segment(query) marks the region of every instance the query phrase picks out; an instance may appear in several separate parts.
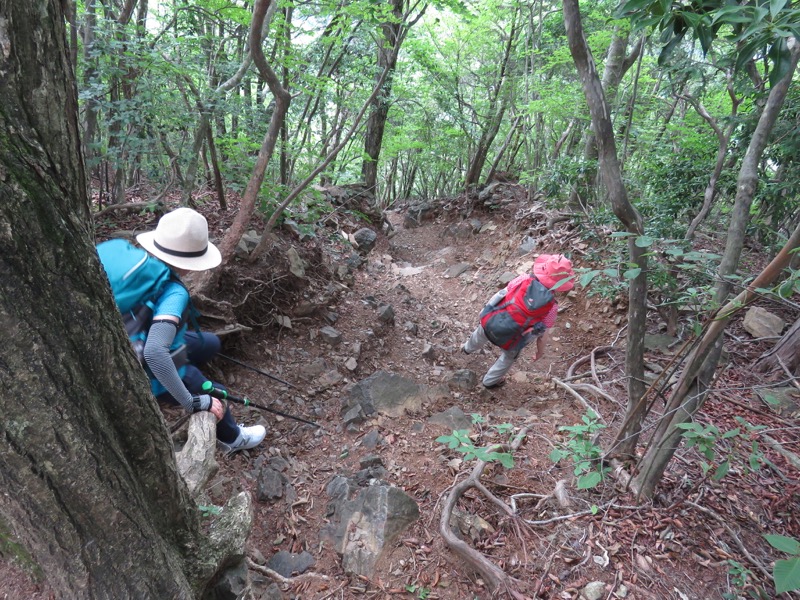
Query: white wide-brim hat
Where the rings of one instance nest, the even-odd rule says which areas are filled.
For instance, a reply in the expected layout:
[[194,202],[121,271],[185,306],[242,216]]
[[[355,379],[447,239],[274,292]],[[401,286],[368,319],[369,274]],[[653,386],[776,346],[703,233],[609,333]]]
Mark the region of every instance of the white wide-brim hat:
[[208,240],[208,224],[204,216],[187,207],[181,207],[163,216],[159,221],[156,230],[136,235],[137,241],[144,249],[164,262],[177,268],[193,271],[202,271],[217,267],[221,262],[221,254],[217,247]]

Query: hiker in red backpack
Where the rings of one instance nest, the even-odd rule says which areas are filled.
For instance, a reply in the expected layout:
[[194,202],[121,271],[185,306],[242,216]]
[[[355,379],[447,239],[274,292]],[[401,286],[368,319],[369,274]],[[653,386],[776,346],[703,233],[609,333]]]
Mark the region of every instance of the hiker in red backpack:
[[[204,410],[212,412],[218,420],[216,433],[218,441],[229,452],[249,449],[258,445],[265,438],[266,430],[262,425],[243,427],[237,424],[229,409],[217,399],[203,393],[202,386],[208,380],[197,367],[217,355],[221,345],[219,338],[212,333],[188,331],[186,315],[190,309],[190,297],[187,289],[180,281],[180,275],[193,271],[205,271],[221,264],[221,255],[217,247],[208,240],[208,225],[205,217],[190,208],[179,208],[163,216],[159,221],[155,231],[142,233],[136,236],[137,241],[149,254],[167,265],[173,274],[153,302],[152,318],[144,345],[143,358],[150,377],[154,395],[160,400],[180,405],[189,412]],[[177,365],[173,356],[185,344],[186,364]]]
[[471,354],[490,342],[501,349],[501,355],[484,376],[482,383],[487,388],[495,388],[504,384],[503,378],[510,369],[524,347],[536,338],[536,353],[532,360],[537,361],[543,356],[546,344],[546,332],[556,324],[557,306],[553,292],[567,292],[573,288],[574,273],[571,262],[562,255],[541,255],[535,260],[531,274],[520,275],[491,298],[480,314],[480,323],[462,347],[462,353]]

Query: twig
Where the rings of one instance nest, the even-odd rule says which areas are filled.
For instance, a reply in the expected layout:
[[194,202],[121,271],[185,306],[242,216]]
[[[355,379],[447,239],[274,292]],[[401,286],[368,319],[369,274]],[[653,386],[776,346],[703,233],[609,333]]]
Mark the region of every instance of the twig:
[[586,408],[586,409],[592,411],[605,425],[606,423],[598,410],[593,407],[570,385],[563,382],[557,378],[553,377],[552,380],[554,382],[558,385],[566,390],[582,403]]
[[687,504],[706,514],[711,516],[721,524],[728,532],[733,539],[740,550],[755,567],[759,569],[766,578],[771,581],[773,578],[764,565],[754,557],[750,553],[736,534],[728,524],[719,514],[714,511],[701,506],[691,501],[686,500]]
[[[328,576],[312,572],[301,574],[295,577],[288,578],[273,570],[254,562],[251,558],[247,557],[246,561],[248,568],[268,577],[280,584],[287,585],[291,585],[302,581],[305,579],[320,579],[327,582],[331,579]],[[333,593],[337,591],[342,588],[337,588]]]
[[[515,588],[519,581],[507,574],[480,552],[455,535],[450,525],[452,514],[458,500],[470,488],[477,489],[496,505],[503,504],[480,483],[480,478],[487,464],[486,461],[478,460],[476,465],[467,479],[454,486],[444,504],[440,520],[440,533],[449,549],[482,577],[493,592],[503,589],[511,596],[517,600],[523,600],[524,596]],[[527,433],[528,427],[521,430],[508,447],[513,451],[519,448]],[[505,512],[513,517],[513,514],[507,506]]]

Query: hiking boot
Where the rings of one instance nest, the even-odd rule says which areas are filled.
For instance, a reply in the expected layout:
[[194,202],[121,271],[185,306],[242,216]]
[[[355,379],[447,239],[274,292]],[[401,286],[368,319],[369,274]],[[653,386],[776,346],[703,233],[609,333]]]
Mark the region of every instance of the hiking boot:
[[484,388],[489,389],[496,389],[501,387],[505,385],[506,381],[505,379],[501,379],[496,382],[492,384],[489,385],[483,384]]
[[261,425],[256,425],[247,427],[240,426],[240,434],[233,442],[229,443],[219,442],[225,448],[227,455],[238,451],[251,449],[261,443],[265,437],[266,433],[266,429]]
[[462,353],[467,355],[471,354],[471,353],[467,351],[464,345],[461,346],[461,351]]

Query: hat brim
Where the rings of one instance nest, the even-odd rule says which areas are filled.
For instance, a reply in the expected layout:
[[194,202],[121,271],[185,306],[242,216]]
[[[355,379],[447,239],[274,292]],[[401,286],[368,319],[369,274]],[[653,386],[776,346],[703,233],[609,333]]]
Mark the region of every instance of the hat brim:
[[[545,274],[536,272],[536,268],[534,268],[534,274],[539,282],[543,284],[547,288],[552,291],[561,292],[568,292],[574,288],[574,283],[573,281],[574,275],[570,276],[571,275],[558,276],[555,278]],[[556,287],[555,287],[559,282],[564,282]],[[566,281],[563,280],[569,277],[571,278]]]
[[206,252],[202,256],[194,257],[183,257],[170,254],[159,249],[155,245],[155,231],[140,233],[136,237],[137,242],[148,252],[169,265],[181,269],[193,271],[202,271],[211,269],[221,264],[222,259],[220,251],[214,244],[209,241]]

